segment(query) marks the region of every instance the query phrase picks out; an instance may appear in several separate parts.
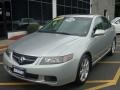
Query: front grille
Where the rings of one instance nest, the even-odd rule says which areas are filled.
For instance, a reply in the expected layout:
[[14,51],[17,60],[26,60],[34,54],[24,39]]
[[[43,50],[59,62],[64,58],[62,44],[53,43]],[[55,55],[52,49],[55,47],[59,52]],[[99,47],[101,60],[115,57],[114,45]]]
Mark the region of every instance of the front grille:
[[[28,79],[38,79],[39,75],[25,72],[24,76],[21,76],[21,77],[23,77]],[[13,68],[11,67],[6,66],[6,67],[11,72],[13,73]],[[14,73],[15,74],[17,75],[16,73]],[[20,76],[20,75],[19,76]]]
[[13,59],[20,65],[32,64],[33,63],[36,61],[37,57],[33,56],[30,56],[19,54],[15,52],[13,52]]

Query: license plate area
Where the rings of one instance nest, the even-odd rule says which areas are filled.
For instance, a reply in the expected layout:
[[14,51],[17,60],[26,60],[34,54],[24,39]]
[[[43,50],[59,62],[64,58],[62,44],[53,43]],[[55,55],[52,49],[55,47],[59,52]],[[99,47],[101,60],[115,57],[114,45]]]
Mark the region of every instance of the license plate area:
[[13,66],[13,73],[23,76],[25,75],[25,69]]

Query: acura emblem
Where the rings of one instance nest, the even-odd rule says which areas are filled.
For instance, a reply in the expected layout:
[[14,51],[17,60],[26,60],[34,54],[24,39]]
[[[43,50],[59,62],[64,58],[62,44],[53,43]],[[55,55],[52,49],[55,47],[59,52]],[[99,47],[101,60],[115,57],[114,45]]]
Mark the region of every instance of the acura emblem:
[[20,63],[22,63],[26,60],[25,57],[21,57],[20,59]]

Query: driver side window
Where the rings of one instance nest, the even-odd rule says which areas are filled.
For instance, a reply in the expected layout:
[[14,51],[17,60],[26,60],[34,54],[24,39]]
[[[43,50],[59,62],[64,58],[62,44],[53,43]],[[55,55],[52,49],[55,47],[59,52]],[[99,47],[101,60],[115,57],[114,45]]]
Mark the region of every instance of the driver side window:
[[96,30],[99,29],[103,29],[102,20],[102,18],[101,17],[97,17],[95,20],[94,25],[94,34]]

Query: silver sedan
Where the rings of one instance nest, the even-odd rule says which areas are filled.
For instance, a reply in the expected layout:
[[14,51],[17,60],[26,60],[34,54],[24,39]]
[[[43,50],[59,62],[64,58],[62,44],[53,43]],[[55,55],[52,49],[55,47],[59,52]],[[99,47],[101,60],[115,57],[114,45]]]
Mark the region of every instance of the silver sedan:
[[4,54],[4,67],[7,72],[11,75],[18,78],[28,81],[38,83],[47,84],[53,86],[60,86],[68,83],[75,82],[77,86],[77,84],[84,84],[88,77],[90,69],[97,62],[103,57],[107,54],[111,55],[115,52],[116,44],[116,35],[115,31],[113,27],[110,23],[105,17],[97,15],[68,15],[64,16],[60,16],[52,20],[38,31],[31,34],[20,39],[10,46],[9,46],[7,50]]
[[111,23],[115,28],[116,33],[119,34],[120,32],[120,17],[117,17],[111,21]]

